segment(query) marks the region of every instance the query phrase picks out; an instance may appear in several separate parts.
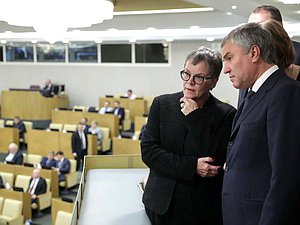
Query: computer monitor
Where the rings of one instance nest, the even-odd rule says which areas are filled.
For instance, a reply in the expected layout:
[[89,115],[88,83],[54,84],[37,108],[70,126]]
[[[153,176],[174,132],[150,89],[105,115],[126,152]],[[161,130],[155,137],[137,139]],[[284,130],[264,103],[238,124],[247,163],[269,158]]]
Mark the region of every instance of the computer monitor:
[[18,187],[14,186],[12,187],[14,191],[23,192],[24,192],[24,189],[22,187]]

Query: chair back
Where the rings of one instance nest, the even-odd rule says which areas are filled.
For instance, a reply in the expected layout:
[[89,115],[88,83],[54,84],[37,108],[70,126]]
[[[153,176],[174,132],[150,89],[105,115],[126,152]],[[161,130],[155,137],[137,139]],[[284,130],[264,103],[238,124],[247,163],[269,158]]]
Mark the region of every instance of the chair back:
[[2,215],[8,217],[12,219],[14,219],[22,215],[22,211],[23,203],[20,201],[6,198],[4,202],[2,213]]
[[31,178],[30,176],[22,175],[17,175],[16,177],[15,186],[18,187],[23,188],[24,192],[26,192],[29,186],[29,183]]
[[1,178],[2,176],[3,184],[9,183],[10,186],[13,186],[14,180],[14,174],[12,173],[4,172],[0,172]]

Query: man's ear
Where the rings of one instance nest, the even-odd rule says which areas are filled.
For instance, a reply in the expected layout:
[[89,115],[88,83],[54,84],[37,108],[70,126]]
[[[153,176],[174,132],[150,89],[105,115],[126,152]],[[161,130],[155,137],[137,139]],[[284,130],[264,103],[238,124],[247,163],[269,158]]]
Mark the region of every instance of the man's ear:
[[257,62],[259,60],[260,56],[260,50],[259,46],[255,45],[252,45],[249,51],[249,54],[251,58],[252,62]]

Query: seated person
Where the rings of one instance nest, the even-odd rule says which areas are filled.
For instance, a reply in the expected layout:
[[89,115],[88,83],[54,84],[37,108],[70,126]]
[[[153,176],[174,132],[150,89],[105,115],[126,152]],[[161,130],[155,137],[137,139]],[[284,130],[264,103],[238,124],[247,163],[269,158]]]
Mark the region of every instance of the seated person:
[[99,113],[100,114],[110,113],[113,112],[113,108],[110,107],[110,101],[105,101],[104,103],[104,107],[100,108]]
[[24,138],[24,133],[26,133],[26,129],[25,125],[22,120],[21,120],[19,116],[15,116],[13,120],[13,127],[19,129],[19,138]]
[[120,103],[117,99],[115,102],[114,100],[114,115],[118,116],[120,120],[119,124],[122,125],[123,123],[123,121],[125,117],[125,109],[122,107],[120,107]]
[[91,122],[91,126],[88,131],[88,132],[92,134],[97,135],[97,145],[100,145],[103,137],[103,134],[99,126],[98,127],[98,122],[94,120]]
[[32,178],[30,179],[29,184],[27,191],[31,196],[32,203],[36,203],[38,195],[45,193],[46,193],[47,189],[47,184],[45,179],[41,177],[41,170],[39,169],[34,169],[32,173]]
[[8,153],[5,158],[5,160],[4,162],[13,164],[22,165],[23,163],[23,156],[22,152],[18,150],[18,145],[14,143],[10,143],[12,144],[9,144],[8,149]]
[[43,88],[41,90],[42,95],[45,97],[53,97],[54,95],[54,85],[53,87],[52,83],[50,79],[47,79],[44,84]]
[[125,98],[126,96],[127,98],[132,100],[136,99],[136,95],[134,94],[133,93],[132,89],[128,89],[130,90],[127,90],[127,94],[125,94]]
[[43,157],[42,161],[40,163],[41,167],[44,168],[49,169],[53,167],[57,167],[57,163],[55,159],[54,160],[55,154],[55,152],[53,151],[51,151],[49,152],[47,157]]
[[64,157],[64,153],[62,151],[58,151],[56,154],[57,160],[57,166],[52,168],[53,169],[57,170],[59,175],[59,182],[64,181],[65,179],[65,174],[69,173],[70,171],[70,161],[66,158]]

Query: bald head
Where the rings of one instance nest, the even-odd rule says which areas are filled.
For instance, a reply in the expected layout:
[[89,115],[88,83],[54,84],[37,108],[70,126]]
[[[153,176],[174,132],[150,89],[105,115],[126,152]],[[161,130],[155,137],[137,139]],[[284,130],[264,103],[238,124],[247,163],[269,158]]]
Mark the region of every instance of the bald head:
[[39,178],[41,174],[41,170],[39,169],[34,169],[32,173],[32,178]]
[[9,144],[8,149],[10,153],[15,154],[18,150],[18,145],[14,143],[10,143],[12,144]]

